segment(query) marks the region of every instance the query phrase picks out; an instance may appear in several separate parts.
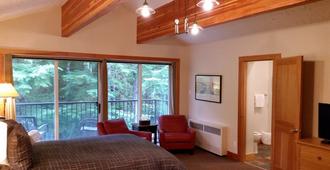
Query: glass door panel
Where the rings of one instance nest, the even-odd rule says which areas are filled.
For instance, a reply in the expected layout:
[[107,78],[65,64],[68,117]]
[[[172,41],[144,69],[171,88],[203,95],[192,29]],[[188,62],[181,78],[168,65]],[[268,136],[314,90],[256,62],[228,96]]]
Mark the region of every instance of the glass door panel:
[[124,63],[108,63],[107,68],[108,66],[108,107],[109,119],[113,119],[124,118],[129,128],[130,128],[132,123],[136,122],[138,119],[138,64]]
[[54,139],[54,72],[54,65],[53,61],[49,60],[29,59],[25,59],[13,58],[13,73],[14,85],[20,95],[16,100],[16,111],[17,121],[21,123],[27,131],[34,130],[38,130],[41,134],[44,140],[50,140]]
[[142,64],[142,114],[141,112],[142,119],[149,119],[153,123],[157,123],[158,118],[160,115],[164,115],[169,113],[169,101],[168,103],[169,97],[169,65],[149,64]]
[[78,61],[68,61],[64,60],[58,62],[59,82],[59,133],[60,139],[67,139],[79,137],[89,136],[93,136],[97,135],[97,126],[96,128],[98,113],[98,62]]

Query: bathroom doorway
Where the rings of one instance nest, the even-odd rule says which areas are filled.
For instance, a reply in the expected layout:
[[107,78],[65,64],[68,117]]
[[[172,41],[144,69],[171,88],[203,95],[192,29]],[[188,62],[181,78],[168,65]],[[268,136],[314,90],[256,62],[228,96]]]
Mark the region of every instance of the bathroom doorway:
[[240,160],[245,162],[251,165],[256,166],[262,169],[271,169],[272,156],[273,116],[273,99],[274,67],[274,63],[276,59],[280,58],[280,54],[271,54],[269,55],[264,55],[240,57],[239,60],[239,102],[238,133],[238,153]]

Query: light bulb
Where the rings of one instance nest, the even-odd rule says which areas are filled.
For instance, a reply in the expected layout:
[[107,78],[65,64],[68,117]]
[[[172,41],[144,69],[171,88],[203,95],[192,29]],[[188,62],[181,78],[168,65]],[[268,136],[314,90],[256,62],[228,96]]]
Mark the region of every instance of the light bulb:
[[194,36],[199,34],[200,30],[200,26],[196,23],[194,23],[191,27],[190,32],[193,36],[194,34]]
[[180,21],[178,20],[180,19],[175,19],[175,21],[174,21],[176,25],[178,25]]
[[212,10],[214,7],[214,6],[213,2],[209,0],[205,0],[205,1],[202,7],[204,9],[202,10],[208,11]]
[[136,10],[136,14],[137,13],[143,17],[145,18],[150,17],[153,13],[154,15],[156,11],[150,7],[149,6],[146,0],[143,5],[139,8]]
[[141,10],[141,15],[146,18],[150,16],[151,15],[148,5],[143,5],[142,9]]
[[220,4],[217,0],[203,0],[199,1],[196,5],[199,7],[200,7],[205,11],[209,11],[211,10],[216,6]]

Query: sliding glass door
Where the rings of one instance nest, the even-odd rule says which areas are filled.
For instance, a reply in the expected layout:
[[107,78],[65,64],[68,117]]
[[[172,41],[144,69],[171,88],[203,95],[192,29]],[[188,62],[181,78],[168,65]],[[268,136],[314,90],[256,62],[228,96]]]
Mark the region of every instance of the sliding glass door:
[[24,59],[16,57],[13,61],[13,72],[14,84],[20,95],[17,99],[16,106],[17,120],[22,123],[27,130],[38,130],[42,135],[44,140],[62,139],[66,139],[84,136],[96,135],[96,127],[98,112],[98,62],[80,61],[54,60]]
[[[97,122],[99,109],[98,100],[98,72],[99,62],[86,61],[52,60],[36,59],[13,58],[13,71],[14,85],[19,93],[16,104],[17,120],[22,123],[27,130],[38,130],[42,135],[44,140],[68,139],[77,137],[97,135],[97,130],[96,126]],[[111,62],[107,64],[108,78],[108,118],[113,119],[124,118],[129,127],[134,123],[140,120],[151,120],[152,123],[156,123],[160,115],[170,114],[171,97],[170,93],[171,89],[170,82],[171,82],[170,65],[162,64],[119,63]]]
[[135,123],[142,119],[147,120],[145,119],[151,120],[152,123],[157,123],[158,118],[160,115],[169,114],[169,102],[170,76],[169,71],[170,67],[169,65],[151,64],[123,63],[108,63],[108,97],[109,101],[108,106],[109,119],[113,119],[124,118],[130,128],[132,123]]
[[16,100],[16,113],[17,121],[23,124],[23,125],[27,131],[34,130],[38,130],[42,135],[43,139],[48,140],[54,139],[54,126],[55,128],[54,119],[54,65],[53,61],[49,60],[45,60],[17,59],[13,59],[13,70],[14,84],[20,96]]
[[113,119],[124,118],[126,122],[129,126],[134,122],[136,122],[138,114],[138,93],[139,89],[138,82],[138,64],[124,63],[108,63],[107,67],[108,69],[108,107],[109,119]]
[[156,123],[160,115],[169,114],[169,77],[170,79],[169,72],[169,65],[142,64],[142,107],[141,118],[151,120],[152,123]]
[[78,137],[86,136],[97,135],[97,128],[96,128],[98,112],[98,63],[94,62],[78,61],[71,61],[63,60],[58,62],[58,69],[59,91],[59,139],[68,139]]

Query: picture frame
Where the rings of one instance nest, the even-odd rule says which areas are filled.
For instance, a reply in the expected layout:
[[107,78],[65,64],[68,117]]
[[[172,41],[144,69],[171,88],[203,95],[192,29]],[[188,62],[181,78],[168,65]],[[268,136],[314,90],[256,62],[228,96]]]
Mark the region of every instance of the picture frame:
[[199,75],[195,75],[195,99],[197,100],[210,102],[217,103],[221,103],[222,101],[221,96],[222,98],[222,76],[220,75],[203,75],[197,74]]

